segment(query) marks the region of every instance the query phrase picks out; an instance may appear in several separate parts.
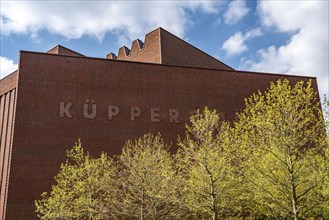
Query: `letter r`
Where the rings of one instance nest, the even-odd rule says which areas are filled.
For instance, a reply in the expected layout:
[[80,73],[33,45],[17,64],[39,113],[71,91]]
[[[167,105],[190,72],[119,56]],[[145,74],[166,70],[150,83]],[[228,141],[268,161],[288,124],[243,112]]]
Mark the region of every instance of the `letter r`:
[[169,119],[170,123],[174,123],[178,124],[180,123],[179,118],[179,111],[175,109],[169,109]]

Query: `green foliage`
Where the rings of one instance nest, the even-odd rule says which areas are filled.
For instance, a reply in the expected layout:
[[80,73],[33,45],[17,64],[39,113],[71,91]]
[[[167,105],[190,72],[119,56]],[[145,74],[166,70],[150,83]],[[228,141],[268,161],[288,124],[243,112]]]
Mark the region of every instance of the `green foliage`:
[[190,118],[191,125],[186,125],[187,130],[185,139],[178,142],[179,147],[176,158],[179,168],[179,173],[183,183],[182,191],[184,196],[184,202],[188,207],[197,217],[205,219],[218,219],[221,217],[228,217],[234,206],[234,202],[238,196],[239,182],[240,179],[236,172],[232,157],[230,145],[230,131],[229,124],[221,121],[219,116],[215,111],[211,111],[206,108],[203,112],[197,111],[197,113]]
[[56,182],[50,193],[43,193],[40,200],[35,201],[36,211],[40,219],[146,219],[285,219],[329,219],[329,136],[325,129],[329,130],[329,103],[326,99],[321,111],[316,95],[311,86],[311,82],[306,83],[300,82],[291,87],[287,80],[279,80],[276,84],[272,83],[269,89],[263,93],[254,94],[246,100],[246,109],[238,115],[239,121],[235,122],[234,126],[221,120],[218,113],[207,108],[191,116],[184,139],[178,139],[178,150],[174,157],[168,151],[170,146],[164,142],[160,134],[154,135],[149,133],[134,141],[127,141],[120,155],[109,158],[104,152],[96,160],[83,150],[79,140],[72,149],[67,151],[67,161],[61,165],[60,171],[55,177]]
[[329,140],[329,101],[327,97],[325,96],[324,95],[324,100],[322,104],[322,108],[323,112],[325,125],[327,130],[327,137]]
[[[320,208],[319,212],[322,212],[323,214],[324,219],[329,219],[329,147],[325,148],[325,157],[326,159],[323,164],[324,170],[324,172],[328,174],[325,178],[324,183],[323,189],[322,190],[323,200],[328,202]],[[327,147],[329,144],[329,101],[325,95],[324,100],[322,107],[324,118],[325,123],[327,131]]]
[[321,113],[317,99],[309,81],[305,86],[303,82],[299,82],[293,87],[290,86],[288,80],[283,81],[279,80],[276,84],[272,83],[269,89],[263,94],[259,92],[246,100],[246,109],[239,116],[239,122],[234,126],[242,132],[243,147],[248,150],[249,154],[248,163],[250,165],[245,167],[245,175],[252,184],[252,190],[255,196],[253,199],[257,201],[256,211],[273,218],[292,218],[296,219],[322,216],[321,212],[317,213],[318,208],[328,203],[323,198],[321,192],[324,185],[324,179],[328,176],[323,167],[326,159],[323,155],[328,146],[325,140],[325,132]]
[[173,168],[173,162],[170,153],[168,152],[169,146],[165,144],[159,133],[155,136],[149,133],[135,141],[127,141],[122,150],[122,153],[119,157],[119,174],[118,181],[122,190],[121,208],[120,212],[125,219],[173,219],[178,218],[179,210],[175,204],[175,195],[177,187],[175,175],[175,171]]
[[61,166],[59,174],[55,177],[56,185],[52,185],[52,190],[50,194],[44,193],[41,195],[42,199],[36,201],[36,211],[41,220],[42,219],[108,219],[112,212],[107,208],[111,202],[111,193],[104,187],[114,180],[113,175],[115,171],[112,160],[104,153],[101,154],[100,158],[96,159],[91,158],[88,152],[84,153],[83,149],[79,140],[72,149],[67,151],[67,156],[69,159],[63,164]]

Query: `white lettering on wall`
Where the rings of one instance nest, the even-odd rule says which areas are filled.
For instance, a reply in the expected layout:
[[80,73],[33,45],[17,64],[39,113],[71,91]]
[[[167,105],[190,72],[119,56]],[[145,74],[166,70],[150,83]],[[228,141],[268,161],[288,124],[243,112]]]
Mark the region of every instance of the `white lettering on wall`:
[[169,109],[169,119],[170,123],[175,123],[179,124],[180,123],[178,118],[179,116],[179,111],[178,111],[175,109]]
[[151,108],[151,122],[159,123],[160,121],[160,115],[159,110],[160,112],[159,108]]
[[120,111],[118,106],[114,105],[109,105],[108,108],[108,118],[109,120],[113,120],[113,116],[117,116],[118,115]]
[[[168,123],[175,124],[180,124],[180,113],[177,109],[171,108],[165,109],[157,107],[150,107],[148,110],[143,108],[143,109],[137,106],[126,106],[125,109],[128,110],[128,114],[131,114],[126,117],[130,117],[130,121],[133,122],[137,121],[141,117],[147,118],[153,123],[160,123],[166,119]],[[86,119],[91,120],[97,117],[97,106],[96,102],[92,99],[86,99],[83,105],[83,107],[80,111],[76,109],[79,105],[75,105],[75,112],[72,109],[74,105],[72,102],[60,102],[59,109],[59,118],[65,118],[72,119],[73,117],[71,110],[77,114],[81,114]],[[107,106],[107,119],[110,121],[114,120],[116,117],[120,117],[120,106],[115,105],[111,104]],[[225,113],[220,111],[220,116],[222,120],[225,120]],[[197,112],[194,110],[185,113],[191,115]],[[122,112],[127,112],[125,110]]]
[[132,106],[130,107],[131,111],[131,121],[135,121],[136,118],[140,116],[141,116],[141,109],[138,107]]
[[72,107],[73,103],[71,102],[69,102],[65,104],[65,102],[60,102],[60,117],[62,118],[66,117],[67,118],[72,118],[72,114],[70,112],[70,108]]
[[89,101],[89,100],[88,98],[84,104],[84,117],[87,119],[92,119],[96,118],[97,114],[97,105],[96,105],[94,100]]

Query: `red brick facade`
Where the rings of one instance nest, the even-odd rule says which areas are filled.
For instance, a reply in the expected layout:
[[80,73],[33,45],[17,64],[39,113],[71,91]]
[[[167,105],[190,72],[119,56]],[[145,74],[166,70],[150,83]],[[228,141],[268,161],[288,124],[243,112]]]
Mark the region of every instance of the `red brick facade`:
[[[24,219],[36,219],[34,200],[39,199],[42,192],[49,191],[54,183],[53,177],[57,174],[61,163],[65,162],[65,151],[69,148],[80,138],[85,149],[94,156],[98,156],[102,150],[111,154],[119,154],[126,139],[135,139],[147,132],[161,132],[165,140],[175,142],[178,135],[184,135],[184,125],[188,120],[189,114],[193,110],[207,106],[212,109],[217,109],[228,120],[234,120],[235,112],[244,107],[244,98],[259,90],[264,90],[272,82],[282,78],[287,78],[293,83],[311,78],[272,74],[236,71],[211,57],[190,45],[160,28],[145,37],[144,52],[139,51],[142,42],[134,41],[129,59],[140,62],[123,61],[125,58],[121,49],[116,60],[106,59],[88,58],[62,47],[52,49],[49,53],[21,52],[18,72],[0,81],[0,100],[10,100],[9,105],[0,105],[0,118],[2,125],[1,136],[5,137],[6,143],[1,137],[1,170],[3,174],[1,189],[1,219],[15,220]],[[152,36],[158,43],[157,36],[154,32],[162,32],[161,46],[155,44],[150,52],[146,50],[152,47],[148,42]],[[316,81],[313,77],[313,87],[317,90]],[[2,123],[5,114],[8,122]],[[183,51],[181,55],[175,51]],[[189,55],[191,59],[184,59]]]

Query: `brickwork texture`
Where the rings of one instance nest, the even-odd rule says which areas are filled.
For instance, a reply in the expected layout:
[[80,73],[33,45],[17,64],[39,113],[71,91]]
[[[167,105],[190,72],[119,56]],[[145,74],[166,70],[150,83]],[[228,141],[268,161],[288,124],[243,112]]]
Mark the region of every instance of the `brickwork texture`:
[[[315,78],[236,71],[160,28],[146,35],[145,44],[139,40],[133,41],[131,50],[122,47],[117,55],[109,54],[106,59],[90,58],[60,46],[55,47],[48,53],[20,52],[20,64],[17,72],[0,81],[0,110],[1,164],[1,200],[0,215],[2,220],[38,219],[35,213],[34,201],[40,198],[41,193],[50,190],[60,166],[66,160],[65,153],[80,138],[84,148],[97,158],[103,150],[111,155],[119,154],[125,141],[137,138],[148,132],[160,132],[166,141],[175,143],[179,134],[182,138],[191,111],[207,106],[220,112],[225,120],[234,121],[235,112],[244,108],[244,98],[260,90],[264,90],[273,82],[283,78],[288,78],[292,84],[302,80],[313,79],[313,87],[318,90]],[[174,143],[171,151],[177,150]]]

